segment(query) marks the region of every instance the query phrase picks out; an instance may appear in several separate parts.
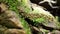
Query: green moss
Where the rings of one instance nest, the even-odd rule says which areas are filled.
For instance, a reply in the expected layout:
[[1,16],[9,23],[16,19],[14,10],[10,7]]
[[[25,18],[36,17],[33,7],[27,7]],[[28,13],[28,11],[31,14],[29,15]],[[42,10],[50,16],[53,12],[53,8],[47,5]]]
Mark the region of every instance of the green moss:
[[31,32],[30,28],[28,24],[24,19],[25,18],[20,18],[20,22],[21,21],[25,31],[26,31],[26,34],[31,34]]
[[36,22],[41,22],[41,23],[45,21],[46,20],[42,17],[40,18],[35,19]]
[[42,18],[37,18],[36,20],[36,18],[32,20],[34,24],[34,25],[38,26],[38,24],[45,23],[46,19],[45,21],[45,18],[41,17]]
[[28,13],[28,12],[32,11],[31,7],[29,3],[29,0],[21,0],[20,5],[20,7],[24,8],[24,10],[23,8],[24,12]]

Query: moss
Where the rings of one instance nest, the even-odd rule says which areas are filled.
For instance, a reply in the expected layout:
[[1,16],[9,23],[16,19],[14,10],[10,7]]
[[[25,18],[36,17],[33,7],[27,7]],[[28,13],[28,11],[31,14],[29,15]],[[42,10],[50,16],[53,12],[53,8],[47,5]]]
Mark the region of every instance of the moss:
[[38,26],[38,24],[45,23],[46,19],[45,21],[45,18],[41,17],[41,18],[34,19],[32,20],[34,24],[34,25]]
[[42,17],[40,18],[35,19],[36,22],[40,22],[41,23],[45,21],[46,20]]
[[29,0],[21,0],[20,5],[21,8],[23,8],[24,12],[28,13],[28,12],[32,11],[31,7],[29,3]]
[[30,28],[28,24],[24,19],[25,18],[20,18],[20,22],[21,21],[25,31],[26,31],[26,34],[31,34]]

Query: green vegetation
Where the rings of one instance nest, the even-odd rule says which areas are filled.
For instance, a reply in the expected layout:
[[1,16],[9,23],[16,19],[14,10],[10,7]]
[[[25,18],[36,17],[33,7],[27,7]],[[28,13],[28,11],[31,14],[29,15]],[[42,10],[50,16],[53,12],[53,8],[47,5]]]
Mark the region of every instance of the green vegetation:
[[[50,27],[50,25],[49,26],[50,22],[54,25],[53,27],[51,26],[53,28],[59,29],[60,28],[60,24],[56,21],[55,22],[55,18],[49,13],[48,12],[44,13],[42,13],[46,11],[41,12],[40,9],[41,11],[40,7],[37,11],[37,7],[35,10],[34,7],[32,11],[32,9],[30,3],[29,5],[29,0],[0,0],[0,2],[6,4],[8,6],[8,10],[10,10],[14,11],[17,15],[15,16],[19,17],[19,21],[20,20],[24,30],[25,30],[26,34],[32,34],[31,31],[31,30],[27,21],[25,20],[26,18],[32,21],[31,26],[33,22],[34,27],[35,26],[37,26],[37,25],[42,23],[44,26]],[[43,30],[43,32],[49,32],[47,30]],[[46,14],[47,13],[49,14]],[[56,26],[56,24],[57,24],[57,25]],[[39,34],[40,34],[40,33],[39,32]]]

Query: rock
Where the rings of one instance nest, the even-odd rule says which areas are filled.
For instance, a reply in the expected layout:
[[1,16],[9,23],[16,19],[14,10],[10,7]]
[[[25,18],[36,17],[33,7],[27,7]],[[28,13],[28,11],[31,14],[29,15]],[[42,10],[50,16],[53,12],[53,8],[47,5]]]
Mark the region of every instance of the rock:
[[[29,12],[25,12],[22,10],[24,12],[20,13],[21,15],[24,16],[24,18],[26,18],[33,22],[33,25],[35,25],[36,26],[37,24],[39,24],[39,23],[41,24],[42,23],[44,26],[50,27],[55,29],[59,29],[60,27],[59,27],[60,25],[59,25],[59,22],[56,21],[55,17],[49,12],[44,10],[44,8],[41,7],[41,6],[38,6],[38,5],[31,5],[32,6],[33,10]],[[32,24],[32,23],[31,24]],[[58,26],[59,25],[59,26]]]
[[[8,27],[16,27],[17,28],[19,27],[20,28],[24,27],[21,25],[21,22],[19,21],[19,17],[17,17],[17,14],[14,11],[11,11],[11,10],[6,10],[8,9],[5,4],[2,3],[0,4],[0,7],[2,9],[0,12],[2,13],[0,14],[0,24]],[[4,8],[3,8],[4,7]],[[6,9],[7,8],[7,9]]]
[[24,30],[22,29],[13,29],[15,28],[11,29],[4,26],[0,25],[0,34],[26,34]]
[[60,31],[56,30],[53,31],[48,33],[49,34],[60,34]]
[[50,31],[42,28],[42,25],[39,29],[39,27],[31,26],[30,24],[31,29],[33,34],[46,34],[50,32]]
[[7,30],[7,27],[0,25],[0,34],[4,34],[4,31]]
[[38,33],[42,34],[43,32],[38,29],[40,28],[30,25],[31,30],[33,34],[40,34]]
[[[27,34],[31,34],[30,28],[28,24],[24,19],[25,18],[23,18],[18,14],[20,13],[16,13],[19,11],[16,12],[12,10],[5,6],[4,7],[8,9],[3,11],[3,9],[2,5],[6,5],[5,4],[1,4],[1,6],[0,6],[2,10],[1,13],[2,11],[4,12],[0,14],[0,24],[7,27],[7,28],[11,28],[24,29],[26,33]],[[13,0],[11,0],[11,1],[12,1]],[[8,0],[8,2],[9,2],[9,1]],[[7,4],[7,6],[8,6],[8,5]]]
[[24,30],[16,29],[9,29],[5,31],[4,34],[26,34]]

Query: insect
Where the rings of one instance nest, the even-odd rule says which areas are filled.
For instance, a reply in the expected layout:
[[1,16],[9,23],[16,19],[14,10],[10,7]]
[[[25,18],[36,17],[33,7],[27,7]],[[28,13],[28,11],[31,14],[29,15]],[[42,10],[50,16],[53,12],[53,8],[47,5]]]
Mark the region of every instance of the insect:
[[58,8],[58,6],[54,6],[50,3],[54,3],[53,4],[57,3],[57,1],[49,0],[44,0],[38,3],[41,4],[47,2],[48,2],[49,5],[53,8]]

